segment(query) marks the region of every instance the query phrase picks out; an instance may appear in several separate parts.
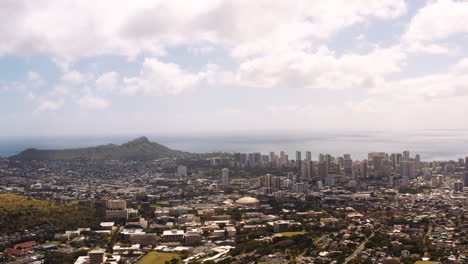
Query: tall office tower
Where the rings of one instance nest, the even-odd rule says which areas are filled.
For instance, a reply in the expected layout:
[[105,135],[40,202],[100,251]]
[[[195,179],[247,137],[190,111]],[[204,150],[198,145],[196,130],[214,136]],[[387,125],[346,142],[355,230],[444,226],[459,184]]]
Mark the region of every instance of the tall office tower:
[[248,156],[247,164],[252,167],[256,166],[255,157],[255,153],[249,153]]
[[410,152],[408,150],[404,150],[406,151],[403,151],[403,160],[409,160],[410,158]]
[[277,176],[273,177],[273,179],[272,186],[273,190],[279,190],[281,187],[281,178],[280,176]]
[[305,156],[305,159],[310,161],[311,159],[312,161],[312,156],[311,151],[306,151],[305,154],[306,158]]
[[[369,152],[368,155],[368,161],[371,162],[372,162],[373,158],[377,156],[380,157],[381,157],[382,161],[384,159],[385,153],[386,152]],[[371,165],[373,164],[368,164]]]
[[462,193],[464,190],[464,186],[463,182],[459,181],[457,181],[453,183],[453,191],[458,193]]
[[325,155],[321,153],[319,155],[319,162],[325,161]]
[[396,153],[392,153],[390,157],[391,165],[393,169],[394,167],[394,169],[399,165],[398,154]]
[[186,178],[187,176],[187,167],[182,165],[179,165],[177,168],[176,176],[180,179]]
[[463,158],[459,158],[458,161],[460,167],[464,167],[465,165],[464,159]]
[[416,175],[415,166],[415,162],[413,161],[405,161],[407,160],[400,162],[400,173],[401,177],[407,177],[410,179],[414,179]]
[[467,187],[468,187],[468,172],[467,170],[464,174],[464,186]]
[[241,162],[241,153],[234,153],[234,157],[233,157],[236,164],[240,164]]
[[269,161],[272,162],[275,160],[275,152],[270,152],[269,155]]
[[286,155],[285,151],[280,151],[280,159],[285,160],[286,159]]
[[229,170],[228,168],[224,168],[221,170],[222,174],[222,185],[227,186],[229,186],[230,183]]
[[306,181],[308,180],[308,176],[307,167],[306,161],[303,161],[302,165],[301,166],[300,180],[301,181]]
[[438,176],[433,175],[431,179],[431,187],[438,187],[439,185]]
[[324,181],[328,176],[329,167],[328,166],[328,162],[326,161],[321,161],[323,162],[319,162],[318,169],[318,173],[321,180]]
[[375,177],[379,178],[383,176],[384,172],[383,160],[383,156],[373,156],[372,163],[373,173]]
[[260,188],[264,188],[266,185],[265,179],[265,175],[262,175],[258,177],[258,185]]
[[247,161],[247,154],[245,153],[241,153],[240,156],[240,162],[242,165],[246,165]]
[[415,157],[415,165],[417,170],[421,169],[420,168],[421,163],[421,159],[420,154],[416,154]]
[[349,154],[344,154],[343,157],[345,159],[351,159],[351,155]]
[[341,169],[344,165],[344,158],[342,157],[338,157],[335,162],[336,162],[336,163]]
[[279,164],[280,165],[286,165],[287,163],[287,159],[285,151],[280,151]]
[[296,151],[296,153],[295,166],[300,168],[300,167],[302,163],[301,151]]
[[262,164],[266,165],[270,163],[270,156],[268,155],[262,155]]
[[273,190],[273,175],[271,174],[267,174],[263,177],[265,177],[265,182],[264,193],[267,194],[272,194]]
[[302,162],[301,171],[301,181],[305,181],[306,182],[311,181],[311,180],[314,176],[314,172],[313,161],[309,160],[305,160]]
[[255,166],[258,166],[262,164],[262,154],[259,152],[255,152],[254,154],[253,152],[254,158]]
[[352,172],[353,161],[352,160],[349,154],[346,157],[346,155],[344,156],[343,165],[344,170],[346,174],[351,174]]
[[465,170],[467,170],[468,172],[468,157],[465,157]]
[[367,160],[363,160],[361,163],[360,173],[361,177],[362,178],[364,179],[368,178],[368,164]]

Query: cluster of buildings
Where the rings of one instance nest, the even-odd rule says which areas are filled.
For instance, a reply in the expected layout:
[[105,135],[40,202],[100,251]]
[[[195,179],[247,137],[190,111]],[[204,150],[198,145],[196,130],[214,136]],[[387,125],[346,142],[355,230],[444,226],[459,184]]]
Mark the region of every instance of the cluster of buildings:
[[[172,253],[184,258],[186,263],[209,261],[229,263],[245,263],[251,261],[271,263],[286,263],[291,260],[300,263],[383,263],[409,263],[419,261],[432,261],[436,263],[467,263],[468,216],[467,207],[468,158],[451,161],[423,161],[419,155],[411,156],[409,150],[401,153],[370,152],[366,160],[355,160],[348,154],[336,157],[322,153],[315,161],[310,151],[303,153],[297,151],[293,161],[283,152],[266,155],[236,153],[228,157],[198,160],[164,159],[144,162],[128,161],[41,161],[22,162],[5,159],[0,162],[0,192],[7,192],[74,205],[91,207],[95,209],[98,226],[83,226],[68,230],[60,230],[48,225],[0,235],[0,245],[4,251],[3,257],[14,263],[45,263],[50,256],[72,259],[74,263],[136,263],[156,252],[163,254]],[[248,249],[253,242],[262,247]]]

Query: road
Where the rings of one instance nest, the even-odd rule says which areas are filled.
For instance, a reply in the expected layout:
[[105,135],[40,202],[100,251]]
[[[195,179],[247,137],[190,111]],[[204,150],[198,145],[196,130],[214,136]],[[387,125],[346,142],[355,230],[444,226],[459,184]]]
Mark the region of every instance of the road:
[[350,256],[345,259],[344,264],[346,264],[353,259],[364,249],[365,245],[368,241],[370,239],[374,236],[375,233],[372,233],[366,240],[362,242],[354,252]]

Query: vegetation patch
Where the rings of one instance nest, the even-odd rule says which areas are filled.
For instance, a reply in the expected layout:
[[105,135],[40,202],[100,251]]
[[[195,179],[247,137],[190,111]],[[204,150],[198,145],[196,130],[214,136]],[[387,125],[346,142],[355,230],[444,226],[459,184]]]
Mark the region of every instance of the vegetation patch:
[[181,256],[178,254],[173,253],[157,252],[151,252],[142,258],[138,263],[139,264],[164,264],[167,262],[165,261],[170,261],[174,259],[177,259]]

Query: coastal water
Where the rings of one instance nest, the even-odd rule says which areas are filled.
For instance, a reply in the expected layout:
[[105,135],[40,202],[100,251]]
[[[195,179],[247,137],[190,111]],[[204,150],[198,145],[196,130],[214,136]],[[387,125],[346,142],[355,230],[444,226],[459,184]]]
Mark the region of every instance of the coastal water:
[[[423,130],[408,132],[386,132],[380,131],[352,133],[257,133],[231,133],[195,135],[184,134],[174,135],[146,135],[151,141],[160,143],[174,149],[192,152],[261,152],[266,154],[271,151],[279,152],[284,149],[292,160],[296,150],[304,151],[308,150],[312,151],[313,156],[316,160],[319,153],[328,153],[335,156],[342,155],[346,153],[351,154],[354,159],[365,159],[368,152],[377,151],[382,151],[390,153],[399,152],[410,149],[412,157],[418,152],[424,160],[454,160],[458,158],[468,156],[468,130]],[[88,147],[112,143],[122,144],[142,135],[122,135],[120,136],[70,136],[48,137],[20,137],[8,136],[0,137],[0,156],[9,156],[14,155],[28,148],[47,149],[60,149]]]

